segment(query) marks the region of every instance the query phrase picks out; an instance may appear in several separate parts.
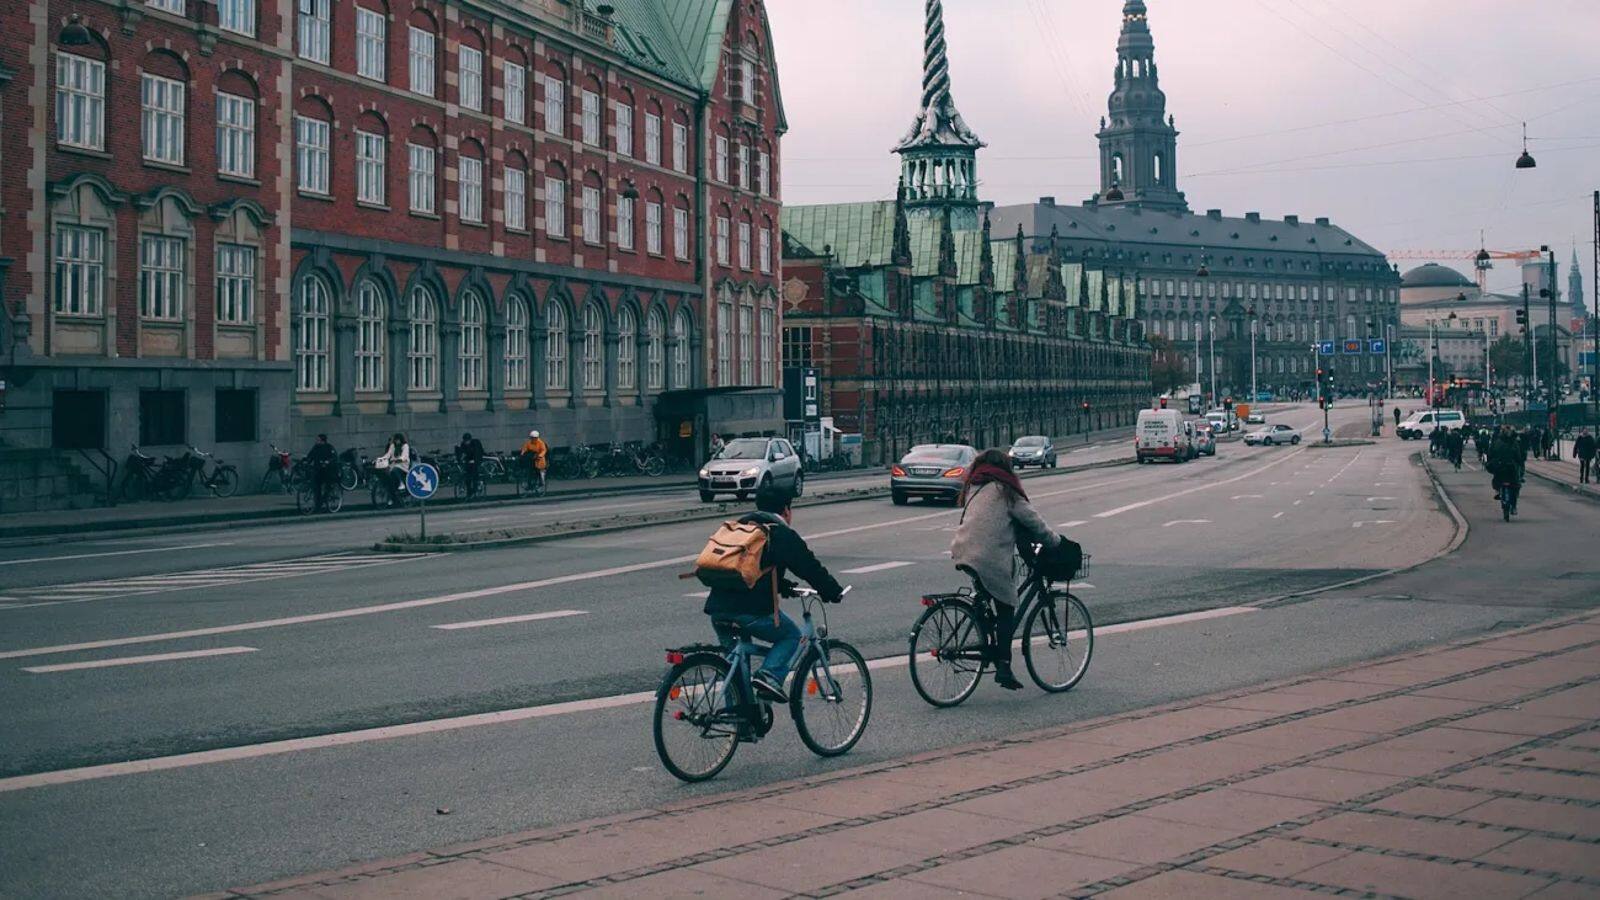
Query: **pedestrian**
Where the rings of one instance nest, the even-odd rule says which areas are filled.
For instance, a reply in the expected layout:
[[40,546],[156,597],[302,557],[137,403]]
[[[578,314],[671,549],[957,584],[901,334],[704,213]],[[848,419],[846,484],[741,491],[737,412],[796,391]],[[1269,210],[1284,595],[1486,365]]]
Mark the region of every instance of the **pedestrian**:
[[713,432],[709,446],[710,458],[716,458],[723,450],[725,446],[725,442],[721,434]]
[[314,445],[306,456],[306,462],[311,468],[315,512],[326,512],[328,495],[337,482],[337,455],[326,434],[318,434]]
[[486,453],[481,440],[475,438],[469,433],[463,433],[461,441],[455,448],[456,459],[463,467],[468,500],[472,498],[478,493],[480,465]]
[[1546,427],[1542,433],[1542,440],[1543,458],[1547,460],[1559,460],[1558,456],[1554,451],[1556,436],[1553,428]]
[[1445,440],[1449,459],[1456,470],[1461,469],[1463,452],[1465,445],[1465,437],[1461,430],[1456,430],[1447,433]]
[[1580,471],[1580,484],[1589,483],[1594,472],[1597,453],[1600,449],[1595,438],[1590,432],[1588,428],[1584,428],[1574,443],[1574,457],[1579,461]]
[[531,488],[536,483],[540,491],[546,487],[549,447],[538,430],[530,430],[528,438],[520,448],[520,458],[527,473],[527,483]]

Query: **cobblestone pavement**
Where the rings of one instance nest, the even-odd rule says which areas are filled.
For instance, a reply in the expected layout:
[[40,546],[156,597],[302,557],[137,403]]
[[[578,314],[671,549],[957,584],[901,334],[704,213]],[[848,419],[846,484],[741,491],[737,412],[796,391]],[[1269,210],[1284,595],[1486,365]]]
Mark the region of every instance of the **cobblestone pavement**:
[[1600,895],[1600,615],[1591,613],[1293,680],[820,777],[460,846],[214,895],[229,898],[600,896],[861,897],[1283,897],[1318,894],[1394,897],[1575,897]]

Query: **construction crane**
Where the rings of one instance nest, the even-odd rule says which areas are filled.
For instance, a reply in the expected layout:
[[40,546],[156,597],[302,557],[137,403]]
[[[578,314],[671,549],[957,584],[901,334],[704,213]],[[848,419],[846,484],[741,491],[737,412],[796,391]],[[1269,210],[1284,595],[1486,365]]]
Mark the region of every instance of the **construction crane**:
[[1543,254],[1536,250],[1519,251],[1489,250],[1481,247],[1477,251],[1463,250],[1403,250],[1387,252],[1386,256],[1392,260],[1413,260],[1430,261],[1444,259],[1472,260],[1474,264],[1476,283],[1480,292],[1487,292],[1486,284],[1489,270],[1494,267],[1494,260],[1536,261],[1543,258]]

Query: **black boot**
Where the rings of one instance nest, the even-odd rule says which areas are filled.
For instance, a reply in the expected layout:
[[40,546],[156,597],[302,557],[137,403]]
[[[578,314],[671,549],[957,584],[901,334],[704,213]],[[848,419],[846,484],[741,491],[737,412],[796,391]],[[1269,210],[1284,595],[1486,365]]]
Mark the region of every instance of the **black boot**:
[[1012,671],[1010,659],[1001,662],[997,662],[995,668],[995,683],[1004,689],[1013,691],[1019,690],[1024,686],[1016,678]]

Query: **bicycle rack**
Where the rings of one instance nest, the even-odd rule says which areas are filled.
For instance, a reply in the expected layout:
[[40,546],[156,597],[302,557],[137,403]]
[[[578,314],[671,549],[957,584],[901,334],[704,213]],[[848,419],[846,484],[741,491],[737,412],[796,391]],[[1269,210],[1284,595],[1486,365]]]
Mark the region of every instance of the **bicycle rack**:
[[105,460],[103,464],[90,455],[90,449],[80,448],[76,451],[93,469],[103,475],[105,482],[105,505],[112,508],[115,504],[115,477],[118,467],[117,461],[105,450],[101,448],[93,448],[93,452],[97,453]]

